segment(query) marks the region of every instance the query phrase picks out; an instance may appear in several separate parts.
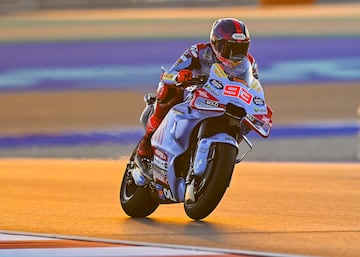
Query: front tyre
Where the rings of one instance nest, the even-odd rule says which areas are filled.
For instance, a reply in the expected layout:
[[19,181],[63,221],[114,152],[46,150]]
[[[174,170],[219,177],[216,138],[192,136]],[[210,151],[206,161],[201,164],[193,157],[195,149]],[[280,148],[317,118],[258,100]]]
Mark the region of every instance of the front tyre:
[[210,160],[202,177],[196,178],[195,183],[195,202],[190,203],[184,202],[184,208],[187,216],[195,220],[200,220],[208,216],[216,207],[218,205],[230,183],[234,167],[237,154],[237,148],[231,144],[221,143],[216,143],[211,146],[209,156]]

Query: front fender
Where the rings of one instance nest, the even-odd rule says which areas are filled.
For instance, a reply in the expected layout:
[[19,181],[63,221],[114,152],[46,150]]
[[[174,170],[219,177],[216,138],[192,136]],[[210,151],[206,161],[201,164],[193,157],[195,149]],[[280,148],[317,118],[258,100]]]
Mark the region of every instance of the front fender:
[[205,138],[200,139],[198,143],[197,149],[194,162],[194,174],[197,176],[202,176],[207,167],[209,151],[212,144],[218,142],[230,144],[234,146],[239,150],[239,146],[237,142],[233,137],[226,133],[219,133],[212,136]]

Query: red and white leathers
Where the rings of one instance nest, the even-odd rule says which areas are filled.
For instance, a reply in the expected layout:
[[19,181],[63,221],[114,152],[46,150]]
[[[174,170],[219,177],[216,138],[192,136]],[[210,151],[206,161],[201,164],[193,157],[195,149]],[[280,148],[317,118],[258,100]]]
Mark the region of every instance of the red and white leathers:
[[[152,150],[150,142],[151,136],[159,126],[161,122],[169,110],[175,105],[183,101],[184,88],[180,82],[185,81],[177,79],[182,70],[188,70],[194,76],[201,74],[202,75],[209,75],[212,64],[219,62],[209,42],[205,44],[199,44],[192,46],[183,53],[177,61],[170,69],[170,70],[162,74],[157,91],[155,107],[153,115],[149,119],[146,126],[146,132],[138,147],[137,154],[142,157],[150,159],[152,154]],[[248,54],[247,56],[252,64],[254,77],[258,79],[258,69],[256,61],[252,55]]]

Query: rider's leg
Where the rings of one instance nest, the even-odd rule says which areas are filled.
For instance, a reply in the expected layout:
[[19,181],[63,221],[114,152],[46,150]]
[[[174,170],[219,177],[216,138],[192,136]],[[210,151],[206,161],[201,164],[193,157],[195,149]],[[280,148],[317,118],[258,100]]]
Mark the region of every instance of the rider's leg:
[[167,113],[174,105],[179,103],[183,101],[183,89],[174,85],[169,84],[165,84],[160,81],[156,97],[156,101],[153,115],[149,119],[146,126],[146,131],[144,136],[140,142],[137,151],[137,155],[141,157],[150,159],[152,155],[152,148],[150,142],[151,137],[155,131],[159,126],[161,122]]

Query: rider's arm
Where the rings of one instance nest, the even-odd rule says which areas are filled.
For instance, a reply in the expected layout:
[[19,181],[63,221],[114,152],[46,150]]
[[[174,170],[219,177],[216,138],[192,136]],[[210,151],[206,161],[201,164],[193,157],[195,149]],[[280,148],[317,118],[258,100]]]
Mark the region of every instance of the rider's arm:
[[182,83],[187,81],[191,79],[192,75],[191,71],[200,67],[200,64],[198,56],[198,45],[194,45],[188,49],[182,54],[171,68],[163,73],[161,76],[161,81],[167,84],[181,85]]

